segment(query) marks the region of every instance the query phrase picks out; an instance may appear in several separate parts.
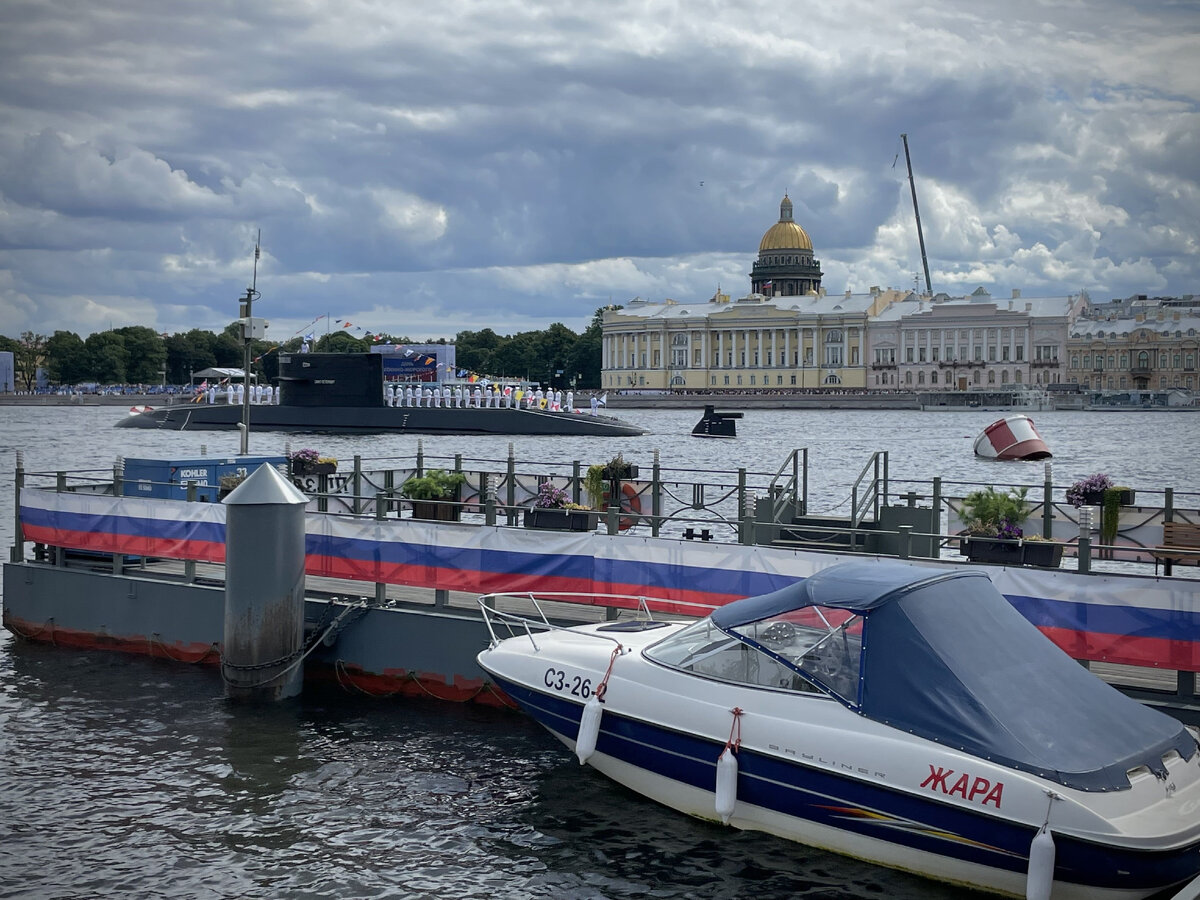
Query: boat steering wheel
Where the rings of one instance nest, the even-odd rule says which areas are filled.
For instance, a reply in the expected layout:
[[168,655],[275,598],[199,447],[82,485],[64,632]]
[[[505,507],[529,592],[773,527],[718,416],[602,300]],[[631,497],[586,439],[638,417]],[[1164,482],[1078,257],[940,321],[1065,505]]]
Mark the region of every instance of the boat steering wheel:
[[782,621],[771,623],[762,633],[761,640],[763,644],[775,648],[780,648],[788,646],[795,640],[796,630],[792,624]]

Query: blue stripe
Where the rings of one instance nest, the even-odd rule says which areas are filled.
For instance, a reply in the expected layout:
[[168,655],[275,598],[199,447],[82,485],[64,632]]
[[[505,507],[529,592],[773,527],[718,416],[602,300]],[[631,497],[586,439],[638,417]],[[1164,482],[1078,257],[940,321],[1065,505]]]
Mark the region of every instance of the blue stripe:
[[[738,799],[785,815],[895,844],[981,865],[1019,872],[1027,870],[1029,848],[1035,829],[847,776],[816,764],[763,755],[743,748],[739,753]],[[596,750],[655,774],[707,791],[715,790],[716,764],[724,742],[704,739],[604,710]],[[1164,888],[1193,878],[1200,867],[1199,844],[1166,852],[1139,852],[1056,836],[1056,880],[1089,886],[1130,890]],[[574,740],[578,732],[581,704],[521,687],[498,677],[495,681],[530,715],[544,726]],[[835,807],[874,813],[883,818],[859,817]]]
[[225,544],[225,527],[223,523],[185,521],[170,519],[135,517],[112,514],[92,514],[59,511],[21,506],[21,520],[34,526],[101,535],[119,535],[161,539],[200,541]]
[[1121,635],[1192,642],[1200,632],[1200,612],[1093,604],[1020,595],[1005,595],[1007,600],[1027,619],[1039,627],[1059,628],[1088,633]]

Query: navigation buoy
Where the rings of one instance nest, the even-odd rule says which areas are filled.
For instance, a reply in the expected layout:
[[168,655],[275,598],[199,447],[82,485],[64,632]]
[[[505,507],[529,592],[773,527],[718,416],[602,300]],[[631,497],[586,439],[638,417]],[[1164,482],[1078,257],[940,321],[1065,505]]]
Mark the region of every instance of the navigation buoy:
[[738,762],[731,746],[726,746],[717,762],[716,773],[715,798],[715,810],[723,824],[727,825],[734,811],[737,798],[737,788]]
[[1031,843],[1029,854],[1029,862],[1027,874],[1026,900],[1050,900],[1055,862],[1055,846],[1047,823],[1038,832]]
[[1024,415],[1017,415],[996,421],[987,427],[976,439],[974,445],[974,454],[982,458],[1001,460],[1036,460],[1050,458],[1052,454],[1029,417]]
[[576,754],[582,766],[595,751],[603,710],[599,700],[594,694],[584,705],[577,736],[576,747]]

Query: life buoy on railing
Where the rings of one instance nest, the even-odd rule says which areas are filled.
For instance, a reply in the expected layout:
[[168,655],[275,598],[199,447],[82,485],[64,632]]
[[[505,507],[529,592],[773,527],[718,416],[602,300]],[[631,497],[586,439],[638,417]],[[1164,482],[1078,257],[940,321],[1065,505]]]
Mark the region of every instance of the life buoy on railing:
[[[626,530],[636,524],[641,510],[640,496],[636,488],[631,483],[621,483],[621,511],[629,515],[622,515],[619,521],[619,530]],[[604,509],[605,513],[610,505],[610,491],[606,488],[603,497]]]

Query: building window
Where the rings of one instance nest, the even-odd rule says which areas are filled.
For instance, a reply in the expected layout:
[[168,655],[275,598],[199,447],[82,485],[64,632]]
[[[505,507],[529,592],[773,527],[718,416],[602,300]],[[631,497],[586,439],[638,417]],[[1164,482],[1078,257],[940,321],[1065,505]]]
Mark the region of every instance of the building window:
[[730,384],[730,376],[725,374],[724,378],[724,382],[723,382],[725,386],[729,386]]
[[1071,357],[1071,367],[1076,369],[1079,368],[1079,355],[1074,353]]
[[905,376],[905,385],[912,385],[912,371],[906,371]]
[[988,377],[987,381],[989,385],[994,384],[996,379],[995,378],[995,370],[988,370]]
[[931,384],[938,384],[938,372],[935,370],[930,373],[930,380]]
[[717,382],[717,376],[715,375],[711,375],[710,378],[710,385],[712,386],[716,386]]
[[736,376],[736,382],[739,387],[743,384],[743,376],[739,374],[739,375]]
[[750,374],[750,385],[753,385],[752,386],[756,384],[756,376],[752,374],[751,376]]
[[782,386],[783,384],[783,376],[781,375],[777,375],[777,386]]
[[1006,362],[1010,360],[1010,347],[1006,345],[1001,348],[1002,350],[1001,357],[1002,361]]
[[918,349],[918,362],[922,363],[926,363],[926,348],[922,347]]
[[1024,360],[1024,346],[1019,344],[1015,348],[1015,361],[1020,362]]
[[906,347],[905,350],[905,361],[908,363],[914,363],[914,349],[911,347]]
[[1139,352],[1137,359],[1137,367],[1148,369],[1150,366],[1150,356],[1148,352],[1143,350]]
[[838,375],[833,374],[829,374],[824,380],[824,384],[829,385],[838,385],[842,383]]
[[918,372],[917,381],[918,385],[925,385],[925,373],[923,370]]
[[790,377],[790,384],[793,385],[793,386],[797,384],[797,377],[794,373]]

